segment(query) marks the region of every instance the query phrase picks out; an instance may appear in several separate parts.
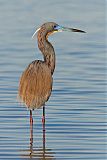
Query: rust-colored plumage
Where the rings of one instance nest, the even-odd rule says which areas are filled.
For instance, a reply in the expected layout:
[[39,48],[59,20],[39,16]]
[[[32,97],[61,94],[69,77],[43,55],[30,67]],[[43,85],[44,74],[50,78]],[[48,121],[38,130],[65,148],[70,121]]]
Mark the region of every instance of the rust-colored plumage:
[[30,110],[30,119],[31,137],[31,144],[33,141],[33,125],[32,110],[40,107],[43,106],[43,116],[42,120],[43,124],[43,131],[45,128],[45,103],[49,98],[51,94],[52,88],[52,77],[55,67],[55,53],[54,49],[52,45],[48,40],[48,36],[56,32],[61,31],[80,32],[84,33],[85,32],[77,29],[76,29],[59,26],[59,25],[53,22],[49,22],[44,24],[34,33],[33,37],[34,35],[35,37],[35,33],[38,32],[37,38],[38,40],[38,46],[43,55],[44,59],[44,61],[38,60],[33,61],[26,69],[23,73],[20,79],[19,88],[19,96],[20,98],[26,105]]
[[41,106],[45,105],[45,103],[49,98],[51,94],[52,88],[52,75],[54,71],[55,67],[55,54],[54,49],[50,42],[47,40],[49,33],[50,35],[53,31],[53,27],[57,24],[50,22],[52,23],[45,23],[45,24],[41,26],[40,30],[38,32],[38,46],[42,53],[44,57],[44,61],[38,60],[33,61],[27,68],[23,73],[20,79],[19,88],[19,95],[20,99],[24,102],[29,109],[32,110],[36,108],[40,108]]
[[20,80],[19,89],[19,96],[21,99],[26,105],[30,110],[37,108],[39,108],[45,104],[45,103],[48,99],[51,93],[52,87],[52,77],[55,67],[55,54],[54,49],[52,45],[48,40],[48,36],[56,32],[61,31],[80,32],[85,33],[84,31],[72,28],[63,27],[53,22],[49,22],[44,24],[37,30],[38,34],[37,36],[38,42],[38,46],[43,55],[45,61],[37,60],[31,63],[23,73]]
[[28,106],[29,109],[33,109],[38,108],[44,105],[45,103],[48,99],[51,93],[52,87],[52,78],[51,71],[47,65],[45,64],[47,63],[37,60],[33,62],[32,62],[23,73],[21,78],[20,81],[19,94],[23,102],[25,102],[26,106]]

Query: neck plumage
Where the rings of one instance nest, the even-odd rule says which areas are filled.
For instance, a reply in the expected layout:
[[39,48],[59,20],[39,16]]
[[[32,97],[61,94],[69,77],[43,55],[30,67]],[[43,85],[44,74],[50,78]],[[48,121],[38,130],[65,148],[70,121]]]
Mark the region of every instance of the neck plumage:
[[38,33],[38,46],[44,57],[44,61],[48,66],[51,70],[52,75],[53,74],[55,67],[55,52],[53,47],[51,43],[48,41],[46,36],[45,35],[43,36],[44,35],[40,33],[42,32]]

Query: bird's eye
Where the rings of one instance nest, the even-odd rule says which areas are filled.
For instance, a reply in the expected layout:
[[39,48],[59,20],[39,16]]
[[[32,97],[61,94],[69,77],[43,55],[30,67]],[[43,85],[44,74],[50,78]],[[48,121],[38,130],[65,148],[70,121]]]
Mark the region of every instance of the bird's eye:
[[58,25],[54,25],[54,30],[58,31],[59,30],[61,29],[61,26]]
[[55,25],[54,24],[54,29],[57,30],[57,26]]

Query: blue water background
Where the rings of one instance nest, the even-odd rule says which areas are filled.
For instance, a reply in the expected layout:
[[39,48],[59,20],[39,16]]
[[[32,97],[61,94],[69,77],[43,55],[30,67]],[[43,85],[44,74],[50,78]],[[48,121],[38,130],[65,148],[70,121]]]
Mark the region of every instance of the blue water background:
[[42,157],[38,153],[42,146],[42,127],[41,120],[42,110],[40,109],[33,112],[34,124],[34,140],[33,144],[34,150],[34,156],[30,157],[29,152],[30,141],[29,126],[29,112],[26,107],[18,103],[17,96],[18,85],[21,74],[28,64],[35,59],[43,59],[42,55],[38,49],[36,39],[32,41],[31,37],[37,27],[38,28],[43,22],[53,21],[64,26],[78,28],[86,31],[86,34],[64,32],[55,34],[49,38],[55,48],[56,56],[56,69],[53,77],[54,79],[52,95],[46,105],[46,147],[48,151],[47,159],[66,160],[66,159],[81,160],[103,160],[107,159],[106,154],[107,145],[106,111],[106,55],[105,46],[106,42],[105,29],[105,1],[101,0],[56,0],[52,1],[44,0],[46,1],[38,0],[1,0],[0,3],[0,160],[8,159],[23,160],[34,159],[38,160]]

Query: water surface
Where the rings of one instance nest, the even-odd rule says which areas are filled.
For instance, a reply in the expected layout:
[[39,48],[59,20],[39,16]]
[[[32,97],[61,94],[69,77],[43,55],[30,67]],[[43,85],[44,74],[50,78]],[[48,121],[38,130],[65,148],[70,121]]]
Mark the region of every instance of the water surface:
[[[17,160],[26,159],[56,159],[67,160],[65,159],[82,160],[89,160],[98,159],[102,160],[106,159],[106,90],[105,86],[106,82],[106,67],[105,44],[105,5],[104,1],[98,0],[74,0],[44,1],[30,0],[32,1],[24,0],[8,1],[1,0],[0,3],[0,77],[0,159],[13,159]],[[47,21],[54,21],[65,26],[78,28],[86,31],[86,34],[72,33],[58,33],[49,38],[55,47],[56,55],[56,69],[53,78],[54,78],[53,91],[51,97],[46,106],[46,132],[45,156],[43,153],[43,136],[41,120],[42,110],[40,109],[33,112],[34,121],[33,136],[33,151],[32,156],[30,155],[31,149],[29,123],[29,111],[22,105],[18,103],[17,96],[18,84],[19,78],[22,72],[29,63],[35,59],[42,59],[42,54],[39,53],[36,40],[31,41],[31,36],[37,27]]]

